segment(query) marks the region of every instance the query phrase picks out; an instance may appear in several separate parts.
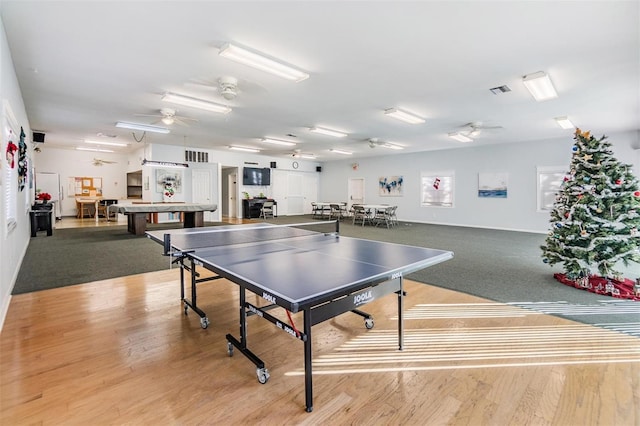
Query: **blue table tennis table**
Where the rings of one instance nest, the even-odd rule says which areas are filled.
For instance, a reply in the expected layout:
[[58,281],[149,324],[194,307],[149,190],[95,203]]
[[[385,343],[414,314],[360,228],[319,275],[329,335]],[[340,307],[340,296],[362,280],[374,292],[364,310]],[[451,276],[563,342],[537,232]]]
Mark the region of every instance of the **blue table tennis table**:
[[[205,328],[210,324],[207,316],[197,305],[197,283],[223,278],[239,285],[240,323],[239,339],[230,334],[226,334],[228,355],[232,356],[235,348],[255,364],[258,381],[264,385],[270,376],[263,361],[247,347],[247,318],[251,316],[261,317],[304,343],[305,393],[306,412],[311,412],[313,408],[312,377],[312,326],[347,312],[353,312],[365,317],[365,326],[368,330],[374,326],[373,317],[359,310],[362,306],[387,294],[396,293],[398,305],[398,339],[399,351],[403,349],[403,276],[408,274],[451,259],[454,253],[448,251],[340,236],[338,220],[286,225],[260,223],[145,232],[149,238],[163,245],[163,254],[174,258],[173,262],[180,266],[181,295],[185,312],[190,308],[200,315],[201,326]],[[280,306],[290,313],[303,312],[303,328],[299,331],[292,322],[288,324],[267,312]],[[261,297],[268,304],[260,307],[246,301],[247,290]],[[191,274],[191,301],[185,298],[185,270]],[[212,277],[201,278],[197,267],[202,267],[216,274]]]

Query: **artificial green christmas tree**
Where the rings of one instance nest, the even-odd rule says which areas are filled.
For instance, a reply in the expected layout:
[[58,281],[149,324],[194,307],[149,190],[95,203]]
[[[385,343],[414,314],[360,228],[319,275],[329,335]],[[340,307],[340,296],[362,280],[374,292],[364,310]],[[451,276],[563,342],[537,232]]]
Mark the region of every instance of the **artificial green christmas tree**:
[[577,128],[574,138],[575,142],[569,173],[565,178],[551,212],[551,229],[542,248],[544,262],[552,265],[560,263],[564,266],[565,274],[554,274],[561,282],[598,293],[640,300],[640,281],[634,284],[631,280],[622,278],[615,266],[620,262],[626,266],[635,263],[640,264],[640,191],[638,181],[633,175],[630,165],[621,163],[614,158],[606,136],[597,139],[588,132],[582,132]]

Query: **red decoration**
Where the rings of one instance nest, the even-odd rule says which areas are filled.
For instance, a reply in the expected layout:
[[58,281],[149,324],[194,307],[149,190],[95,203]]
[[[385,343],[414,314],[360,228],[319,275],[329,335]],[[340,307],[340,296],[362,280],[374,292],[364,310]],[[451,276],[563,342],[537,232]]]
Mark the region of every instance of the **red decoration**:
[[6,153],[6,157],[8,165],[12,168],[16,167],[15,166],[15,163],[14,154],[18,149],[18,147],[11,141],[9,141],[7,145]]
[[49,193],[43,192],[41,193],[39,193],[36,198],[39,200],[47,201],[51,199],[51,195]]
[[634,194],[635,197],[640,197],[640,191],[635,191]]
[[586,290],[597,294],[608,295],[617,298],[640,301],[640,292],[637,284],[634,288],[634,282],[630,279],[617,280],[593,275],[575,280],[569,279],[565,274],[559,273],[555,273],[554,278],[563,284],[580,289]]

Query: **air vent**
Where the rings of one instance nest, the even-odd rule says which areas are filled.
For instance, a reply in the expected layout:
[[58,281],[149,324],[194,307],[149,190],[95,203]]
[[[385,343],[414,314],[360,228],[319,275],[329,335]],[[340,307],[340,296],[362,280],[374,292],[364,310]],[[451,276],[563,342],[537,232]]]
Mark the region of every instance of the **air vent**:
[[500,86],[489,89],[494,95],[497,95],[503,93],[510,92],[511,90],[507,85],[503,85],[501,86]]
[[208,152],[185,150],[185,161],[188,162],[204,163],[208,163]]

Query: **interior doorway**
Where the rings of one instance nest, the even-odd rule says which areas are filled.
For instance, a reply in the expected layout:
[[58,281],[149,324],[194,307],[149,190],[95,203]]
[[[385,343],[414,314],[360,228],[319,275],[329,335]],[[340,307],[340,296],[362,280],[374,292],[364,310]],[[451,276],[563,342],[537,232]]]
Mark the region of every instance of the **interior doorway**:
[[348,209],[354,204],[364,204],[365,201],[364,196],[364,178],[350,178],[348,184]]
[[223,218],[232,219],[239,217],[240,208],[238,204],[239,199],[237,179],[238,175],[238,167],[232,166],[221,166],[221,183],[220,185],[221,195],[220,199],[221,205],[219,209]]

